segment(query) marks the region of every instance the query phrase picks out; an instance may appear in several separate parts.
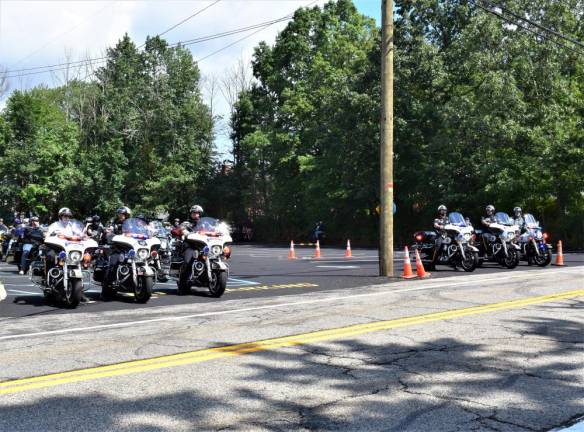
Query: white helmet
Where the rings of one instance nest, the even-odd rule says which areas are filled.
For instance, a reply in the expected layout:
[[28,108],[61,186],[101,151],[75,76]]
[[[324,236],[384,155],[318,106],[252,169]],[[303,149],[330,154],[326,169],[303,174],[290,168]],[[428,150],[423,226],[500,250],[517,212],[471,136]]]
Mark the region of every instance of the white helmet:
[[443,211],[447,212],[445,211],[447,211],[447,207],[446,206],[442,204],[442,206],[441,204],[438,208],[438,212]]
[[65,216],[72,217],[72,213],[70,209],[66,207],[59,209],[58,216],[60,220],[63,216]]
[[517,206],[513,209],[514,214],[521,213],[522,213],[522,211],[521,207]]
[[488,212],[490,211],[494,212],[495,211],[495,207],[493,205],[489,205],[486,207],[486,211]]
[[190,209],[189,213],[194,213],[192,212],[198,213],[202,215],[204,212],[203,208],[199,205],[193,205]]

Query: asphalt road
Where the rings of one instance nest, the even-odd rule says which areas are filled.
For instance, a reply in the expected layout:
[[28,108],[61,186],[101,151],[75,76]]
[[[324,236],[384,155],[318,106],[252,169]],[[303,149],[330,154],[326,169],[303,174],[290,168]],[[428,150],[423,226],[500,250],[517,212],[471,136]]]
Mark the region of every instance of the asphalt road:
[[[274,430],[477,431],[544,431],[571,424],[584,414],[584,266],[518,271],[483,271],[461,276],[454,274],[437,278],[314,291],[308,289],[295,296],[285,295],[286,289],[275,290],[269,297],[235,298],[231,294],[219,301],[106,311],[87,306],[74,313],[52,313],[23,317],[0,317],[0,431],[113,431]],[[293,268],[306,264],[286,263]]]
[[[130,310],[173,305],[200,303],[215,303],[233,299],[259,298],[288,295],[295,296],[308,292],[316,292],[337,289],[357,289],[362,286],[387,283],[389,279],[378,277],[378,257],[376,249],[353,249],[353,258],[347,260],[342,249],[322,248],[322,259],[313,259],[314,249],[309,247],[296,247],[298,259],[293,261],[287,259],[288,249],[279,247],[264,247],[252,245],[233,246],[233,256],[230,262],[230,277],[226,294],[220,299],[209,298],[203,288],[193,292],[192,296],[180,297],[176,295],[176,282],[155,285],[153,298],[145,305],[136,304],[131,297],[118,296],[117,301],[105,302],[100,300],[101,287],[97,285],[87,285],[87,295],[92,301],[88,304],[83,304],[75,311],[65,310],[53,305],[46,305],[40,289],[32,284],[27,277],[18,275],[15,266],[0,263],[0,280],[4,282],[8,297],[5,301],[0,302],[0,317],[17,317],[65,313],[80,313],[88,310],[95,311]],[[509,272],[530,271],[540,269],[536,266],[530,267],[525,262],[513,270],[508,270],[494,264],[486,263],[483,268],[476,270],[477,274],[497,274]],[[469,275],[461,270],[455,271],[450,267],[440,266],[432,274],[432,279],[452,276],[463,277]],[[584,254],[565,254],[565,263],[570,266],[584,265]],[[403,267],[403,252],[396,252],[396,274],[401,274]],[[398,282],[400,278],[394,278],[391,282]]]

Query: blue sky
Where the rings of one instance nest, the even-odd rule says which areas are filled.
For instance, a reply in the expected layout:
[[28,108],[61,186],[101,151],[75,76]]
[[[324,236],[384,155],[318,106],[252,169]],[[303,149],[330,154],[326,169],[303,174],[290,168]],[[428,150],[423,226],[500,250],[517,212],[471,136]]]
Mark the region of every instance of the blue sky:
[[380,25],[381,17],[381,0],[354,0],[354,3],[359,11],[364,14],[376,19],[378,25]]

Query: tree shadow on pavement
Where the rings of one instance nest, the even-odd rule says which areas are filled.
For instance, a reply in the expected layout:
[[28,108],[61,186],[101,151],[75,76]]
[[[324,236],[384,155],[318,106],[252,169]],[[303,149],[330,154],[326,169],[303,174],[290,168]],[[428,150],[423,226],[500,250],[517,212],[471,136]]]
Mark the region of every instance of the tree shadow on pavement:
[[[505,431],[544,431],[569,422],[584,413],[584,366],[582,360],[584,329],[582,321],[534,317],[511,321],[497,321],[502,333],[496,338],[488,338],[478,326],[471,338],[443,337],[424,341],[417,327],[409,331],[377,332],[350,339],[304,345],[234,357],[221,362],[213,361],[184,367],[207,371],[197,383],[182,367],[172,368],[173,374],[189,376],[190,391],[144,396],[135,385],[129,389],[136,397],[124,399],[124,377],[113,380],[120,398],[91,390],[91,382],[78,384],[85,395],[35,397],[34,402],[18,402],[19,395],[0,406],[0,431],[83,431],[102,430],[135,431],[216,430],[291,430],[463,431],[482,430]],[[160,378],[154,373],[139,375],[146,383]]]

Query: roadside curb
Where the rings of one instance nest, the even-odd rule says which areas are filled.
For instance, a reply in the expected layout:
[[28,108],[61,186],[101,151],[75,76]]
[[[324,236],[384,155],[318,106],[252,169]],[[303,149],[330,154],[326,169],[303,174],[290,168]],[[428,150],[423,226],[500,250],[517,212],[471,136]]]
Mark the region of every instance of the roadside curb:
[[0,282],[0,301],[4,300],[7,296],[7,295],[6,291],[2,282]]

